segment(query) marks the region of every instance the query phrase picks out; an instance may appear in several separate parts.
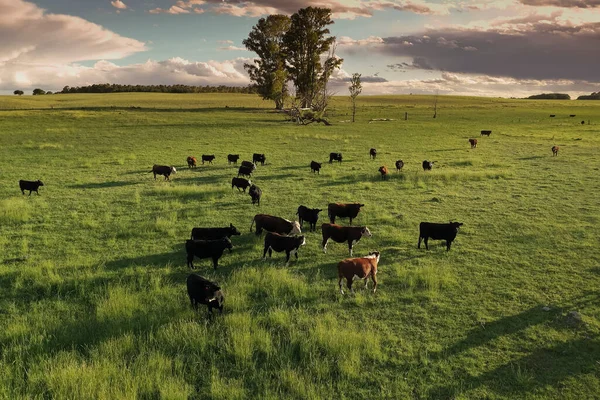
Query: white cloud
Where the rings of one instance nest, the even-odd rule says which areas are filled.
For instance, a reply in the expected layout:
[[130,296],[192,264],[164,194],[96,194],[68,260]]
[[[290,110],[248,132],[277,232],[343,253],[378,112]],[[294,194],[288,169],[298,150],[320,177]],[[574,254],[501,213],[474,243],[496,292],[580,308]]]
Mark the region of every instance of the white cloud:
[[124,3],[120,0],[114,0],[116,1],[111,1],[112,6],[120,10],[127,9],[127,7],[125,3]]

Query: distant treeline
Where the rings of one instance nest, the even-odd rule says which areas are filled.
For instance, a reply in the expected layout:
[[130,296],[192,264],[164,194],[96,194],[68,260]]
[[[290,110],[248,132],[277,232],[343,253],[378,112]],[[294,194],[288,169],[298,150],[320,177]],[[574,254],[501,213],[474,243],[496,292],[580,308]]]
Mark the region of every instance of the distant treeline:
[[579,100],[600,100],[600,92],[594,92],[589,95],[582,95],[577,98]]
[[199,86],[177,85],[132,85],[110,84],[94,84],[89,86],[75,87],[65,86],[61,92],[56,92],[61,94],[80,93],[113,93],[136,92],[176,93],[228,93],[257,94],[255,87],[251,86],[240,87],[220,85],[221,86]]
[[533,95],[528,97],[528,99],[545,99],[564,100],[570,100],[571,98],[569,94],[557,93],[542,93],[544,94]]

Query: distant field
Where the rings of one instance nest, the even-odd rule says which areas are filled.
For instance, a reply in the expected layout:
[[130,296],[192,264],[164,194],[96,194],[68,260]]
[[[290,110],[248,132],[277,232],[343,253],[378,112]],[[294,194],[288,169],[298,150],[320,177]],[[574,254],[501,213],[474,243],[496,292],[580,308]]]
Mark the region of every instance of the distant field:
[[[440,96],[437,119],[433,119],[432,96],[360,97],[356,123],[351,124],[348,97],[334,98],[329,118],[333,125],[294,126],[253,95],[114,94],[0,97],[0,399],[247,399],[592,399],[600,397],[600,103],[575,101],[536,101]],[[308,233],[298,261],[285,268],[284,255],[275,253],[272,260],[261,261],[263,239],[248,232],[253,215],[260,212],[294,219],[299,204],[325,209],[328,202],[356,202],[367,204],[353,224],[368,226],[374,235],[354,247],[355,256],[376,249],[381,252],[378,293],[366,292],[356,283],[356,295],[338,294],[336,264],[347,255],[347,246],[330,242],[327,255],[320,250],[321,233]],[[241,232],[215,272],[209,260],[196,260],[197,272],[220,283],[226,296],[224,314],[208,320],[205,307],[195,314],[187,299],[184,243],[193,226],[225,226],[232,222]],[[266,153],[267,163],[251,179],[264,190],[261,207],[251,206],[249,196],[229,187],[237,168],[227,165],[226,155],[234,152],[249,160],[254,152]],[[452,219],[465,223],[449,253],[439,241],[429,251],[417,249],[419,221],[446,222]],[[154,181],[150,170],[153,163],[177,166],[172,182]],[[310,160],[325,161],[332,150],[344,153],[344,163],[325,164],[319,176],[310,173]],[[40,196],[21,196],[18,179],[43,180]],[[216,154],[215,164],[187,170],[187,155]],[[392,168],[397,158],[405,161],[405,170],[382,182],[376,170],[382,165]],[[420,165],[424,159],[437,161],[432,172],[423,172]],[[478,149],[470,150],[468,138],[478,138]],[[378,148],[377,160],[369,160],[370,147]],[[481,129],[492,129],[491,137],[478,137]],[[559,156],[552,157],[551,146],[560,145]],[[390,118],[394,121],[368,123],[374,118]],[[567,314],[578,311],[581,321]]]

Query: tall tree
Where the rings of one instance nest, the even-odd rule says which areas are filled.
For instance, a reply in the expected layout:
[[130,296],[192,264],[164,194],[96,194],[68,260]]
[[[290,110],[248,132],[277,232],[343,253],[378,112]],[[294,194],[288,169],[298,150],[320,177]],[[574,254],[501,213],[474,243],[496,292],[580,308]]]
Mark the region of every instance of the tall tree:
[[[343,59],[337,57],[333,54],[329,53],[335,42],[335,37],[329,36],[330,32],[327,26],[334,23],[331,17],[331,10],[326,8],[308,7],[300,10],[291,16],[291,26],[284,36],[283,42],[285,49],[288,73],[296,88],[296,94],[302,107],[311,107],[315,99],[326,91],[326,87],[332,72],[342,64]],[[325,54],[326,58],[322,64],[321,56]]]
[[258,92],[265,100],[274,100],[277,109],[282,109],[287,92],[287,85],[288,77],[285,65],[285,55],[283,51],[283,39],[291,24],[290,17],[283,15],[270,15],[266,18],[261,18],[253,28],[248,37],[243,43],[247,49],[256,53],[259,58],[254,60],[254,64],[245,64],[244,67],[246,69]]
[[25,93],[21,90],[16,90],[12,93],[14,93],[14,95],[18,95],[20,96],[24,94]]
[[351,80],[351,84],[349,88],[352,105],[352,122],[355,122],[356,106],[356,100],[358,96],[362,91],[361,74],[357,73],[353,73]]

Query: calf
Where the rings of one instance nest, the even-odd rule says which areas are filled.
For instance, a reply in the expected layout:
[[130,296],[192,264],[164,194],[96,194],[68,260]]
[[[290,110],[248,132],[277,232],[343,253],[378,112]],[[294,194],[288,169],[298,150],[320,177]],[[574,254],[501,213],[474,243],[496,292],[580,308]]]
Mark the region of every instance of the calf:
[[256,223],[256,234],[257,236],[261,234],[263,229],[267,231],[290,236],[302,233],[301,232],[300,224],[296,221],[292,222],[286,219],[280,217],[263,214],[256,214],[252,222],[250,228],[250,232],[252,232],[252,226]]
[[323,223],[322,226],[322,233],[323,239],[322,244],[323,252],[326,253],[328,240],[331,239],[338,243],[342,243],[347,242],[350,256],[352,256],[353,246],[354,244],[359,242],[362,237],[372,237],[370,230],[366,227],[344,227],[339,225]]
[[433,161],[431,162],[426,160],[422,162],[422,167],[424,171],[431,170],[432,170],[432,168],[434,163]]
[[196,158],[192,156],[188,156],[187,159],[188,168],[193,168],[197,167],[197,160]]
[[553,146],[552,149],[553,156],[557,156],[559,151],[559,146]]
[[231,238],[229,237],[236,235],[236,236],[241,234],[231,223],[229,227],[217,228],[200,228],[196,227],[192,229],[191,234],[191,240],[214,240],[221,239],[225,237]]
[[228,237],[224,237],[217,240],[186,240],[187,264],[189,268],[194,269],[193,260],[196,257],[201,259],[212,258],[215,271],[217,269],[219,259],[223,254],[224,250],[228,248],[231,253],[232,247],[231,241]]
[[154,178],[156,181],[156,176],[159,175],[163,175],[165,178],[165,180],[170,180],[170,175],[172,174],[176,174],[176,168],[172,166],[153,165],[151,172],[154,174]]
[[345,277],[347,285],[349,291],[353,292],[352,285],[354,279],[364,279],[366,290],[368,286],[368,278],[371,277],[373,284],[373,293],[375,293],[377,285],[377,281],[376,277],[378,264],[380,258],[380,254],[377,250],[373,252],[369,252],[368,256],[359,258],[349,258],[342,261],[338,265],[338,283],[341,295],[345,293],[342,288],[342,282]]
[[311,166],[311,170],[314,174],[316,171],[319,175],[322,164],[315,161],[311,161],[310,168]]
[[197,312],[199,304],[204,304],[208,306],[208,311],[212,314],[214,308],[219,309],[220,313],[222,313],[224,300],[224,296],[218,284],[214,283],[199,275],[195,274],[190,274],[187,279],[187,291],[192,306]]
[[262,194],[262,190],[257,186],[253,184],[250,187],[249,192],[252,202],[253,206],[256,203],[259,207],[260,205],[260,201]]
[[557,115],[553,114],[549,116],[551,117],[552,118],[553,118]]
[[443,223],[436,223],[420,222],[420,229],[418,247],[420,250],[421,240],[423,239],[427,250],[429,250],[428,245],[428,239],[430,238],[436,240],[446,240],[447,251],[449,251],[453,240],[454,240],[462,223],[457,222]]
[[397,160],[395,163],[396,168],[398,172],[401,171],[404,165],[404,162],[401,160]]
[[32,181],[20,180],[19,183],[20,190],[21,190],[23,195],[25,194],[25,190],[29,190],[29,195],[31,195],[32,191],[35,191],[39,196],[39,191],[38,191],[40,186],[44,186],[43,182],[40,180],[36,181]]
[[349,218],[350,226],[352,223],[352,219],[356,218],[361,208],[365,204],[355,203],[344,204],[342,203],[329,203],[328,206],[328,215],[331,223],[334,224],[336,217],[343,218]]
[[202,163],[203,165],[205,161],[210,162],[208,163],[212,164],[212,161],[216,158],[215,155],[202,155]]
[[238,160],[240,156],[236,154],[237,155],[229,154],[228,154],[227,158],[228,160],[228,164],[235,163],[233,164],[237,164]]
[[385,180],[387,176],[389,171],[388,170],[386,166],[381,166],[378,171],[380,172],[383,181],[384,180]]
[[310,231],[316,231],[316,224],[318,220],[318,215],[323,209],[310,209],[302,205],[301,204],[298,208],[296,215],[300,216],[299,217],[299,221],[301,228],[304,221],[309,222],[309,227]]
[[286,266],[289,264],[290,256],[293,253],[298,261],[298,253],[299,247],[305,245],[305,236],[286,236],[275,233],[268,232],[265,237],[263,256],[263,260],[266,259],[267,250],[270,258],[272,255],[272,251],[281,252],[286,252]]
[[333,161],[337,161],[341,163],[342,161],[342,153],[330,153],[329,163],[331,164]]
[[240,175],[245,176],[251,177],[252,174],[254,170],[253,168],[245,166],[240,166],[238,170],[238,176],[237,174],[238,178]]
[[371,148],[369,154],[370,154],[370,158],[375,159],[377,154],[377,150],[375,148]]
[[472,149],[477,147],[477,143],[478,143],[477,139],[474,139],[472,138],[467,141],[470,143]]
[[492,131],[490,130],[481,130],[481,136],[487,136],[489,137],[491,135]]
[[252,184],[250,180],[243,178],[233,177],[232,180],[232,189],[237,186],[239,192],[240,188],[241,190],[242,188],[244,192],[246,192],[246,188],[250,187]]
[[254,153],[253,156],[253,163],[257,164],[259,162],[264,166],[266,159],[265,155],[263,154]]
[[252,163],[254,162],[246,161],[242,161],[241,166],[247,167],[253,169],[251,170],[256,170],[256,164]]

